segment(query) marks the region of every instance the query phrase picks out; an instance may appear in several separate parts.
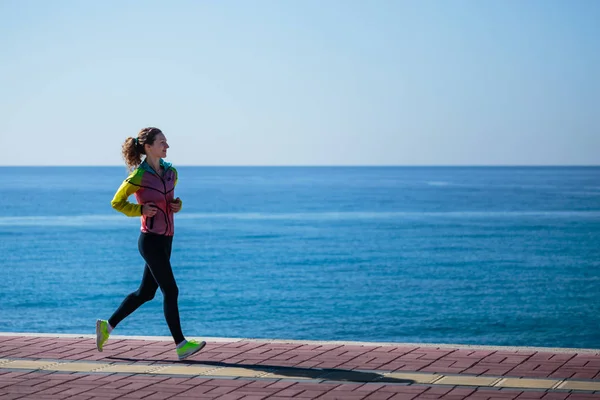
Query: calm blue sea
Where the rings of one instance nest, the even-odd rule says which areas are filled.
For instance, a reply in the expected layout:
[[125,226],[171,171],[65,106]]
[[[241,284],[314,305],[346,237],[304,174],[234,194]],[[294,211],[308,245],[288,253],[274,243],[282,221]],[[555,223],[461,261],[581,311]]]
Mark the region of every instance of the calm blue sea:
[[[600,348],[600,168],[440,167],[270,167],[180,167],[177,194],[185,204],[177,218],[172,262],[180,290],[180,306],[184,333],[191,336],[379,341]],[[0,167],[0,331],[21,332],[93,333],[96,318],[108,318],[126,295],[138,287],[144,264],[137,250],[139,219],[127,217],[111,209],[110,199],[126,175],[125,167]],[[162,295],[158,295],[123,322],[114,333],[132,335],[170,335],[162,313]]]

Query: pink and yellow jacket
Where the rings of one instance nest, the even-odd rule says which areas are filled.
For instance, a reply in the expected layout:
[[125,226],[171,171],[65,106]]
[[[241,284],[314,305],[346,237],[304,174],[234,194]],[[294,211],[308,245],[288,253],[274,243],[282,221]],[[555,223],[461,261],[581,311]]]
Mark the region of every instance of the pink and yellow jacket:
[[[141,216],[141,232],[170,236],[174,236],[174,222],[173,213],[168,205],[174,201],[174,190],[178,180],[177,170],[169,163],[161,159],[160,164],[164,170],[163,178],[159,176],[146,161],[145,161],[125,179],[117,191],[111,203],[112,207],[128,216]],[[143,216],[141,212],[142,205],[153,201],[159,210],[154,217]],[[138,204],[129,202],[128,197],[134,193]]]

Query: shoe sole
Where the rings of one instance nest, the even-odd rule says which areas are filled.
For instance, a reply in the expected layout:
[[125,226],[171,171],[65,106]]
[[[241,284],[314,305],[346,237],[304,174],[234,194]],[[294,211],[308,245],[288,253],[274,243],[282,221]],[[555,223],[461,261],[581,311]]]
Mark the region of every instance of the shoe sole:
[[100,352],[104,351],[103,350],[101,346],[100,347],[101,337],[101,328],[100,330],[101,324],[101,320],[97,320],[96,323],[96,340],[97,350]]
[[185,359],[197,353],[203,349],[206,345],[206,342],[202,341],[198,347],[194,351],[182,356],[178,356],[178,358],[180,361]]

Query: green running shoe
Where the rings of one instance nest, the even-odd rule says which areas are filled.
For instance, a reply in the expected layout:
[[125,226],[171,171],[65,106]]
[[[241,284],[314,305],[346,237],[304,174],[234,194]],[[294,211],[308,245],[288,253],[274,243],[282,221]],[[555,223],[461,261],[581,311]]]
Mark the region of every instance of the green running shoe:
[[183,360],[188,357],[200,351],[206,345],[205,341],[198,342],[193,340],[190,340],[184,345],[180,348],[176,349],[179,360]]
[[109,337],[108,326],[108,320],[96,320],[96,343],[98,351],[101,352],[103,351],[103,346],[107,341]]

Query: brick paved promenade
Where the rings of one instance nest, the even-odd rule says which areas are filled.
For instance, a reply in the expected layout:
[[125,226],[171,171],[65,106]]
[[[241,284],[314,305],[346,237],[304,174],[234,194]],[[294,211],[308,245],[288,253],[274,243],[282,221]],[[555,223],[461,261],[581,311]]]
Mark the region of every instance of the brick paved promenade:
[[208,339],[208,345],[202,352],[183,362],[177,361],[172,340],[165,338],[143,338],[111,337],[103,353],[97,352],[93,335],[47,335],[2,333],[0,337],[0,399],[189,399],[256,400],[310,399],[377,400],[443,399],[447,400],[522,399],[600,399],[600,350],[517,348],[358,343],[274,341],[223,339]]

